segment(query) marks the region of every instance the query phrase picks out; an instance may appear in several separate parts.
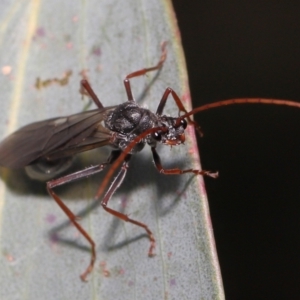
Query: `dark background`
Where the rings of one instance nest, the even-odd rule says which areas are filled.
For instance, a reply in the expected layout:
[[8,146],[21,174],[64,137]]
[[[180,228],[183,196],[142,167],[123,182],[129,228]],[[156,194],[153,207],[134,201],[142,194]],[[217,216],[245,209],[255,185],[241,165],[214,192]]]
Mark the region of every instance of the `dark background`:
[[[300,289],[300,217],[300,158],[300,128],[299,124],[300,110],[282,106],[243,105],[239,106],[224,107],[200,113],[196,117],[204,132],[204,136],[199,142],[202,165],[204,169],[219,170],[220,178],[216,180],[206,179],[206,184],[221,270],[227,299],[299,299]],[[300,1],[237,0],[217,1],[174,0],[173,4],[177,15],[187,62],[191,91],[194,107],[219,100],[238,97],[258,97],[288,99],[300,102]]]

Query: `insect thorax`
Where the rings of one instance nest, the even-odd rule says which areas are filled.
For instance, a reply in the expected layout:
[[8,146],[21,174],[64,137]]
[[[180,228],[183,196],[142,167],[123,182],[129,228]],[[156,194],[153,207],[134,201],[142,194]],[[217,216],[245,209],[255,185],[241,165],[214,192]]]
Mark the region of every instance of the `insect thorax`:
[[[157,117],[149,110],[141,107],[134,102],[129,101],[117,106],[114,110],[110,112],[105,122],[105,126],[110,130],[116,134],[114,142],[114,146],[122,150],[126,148],[132,140],[145,131],[156,126],[157,121]],[[133,153],[141,151],[145,145],[148,139],[143,139],[132,149],[130,153]]]

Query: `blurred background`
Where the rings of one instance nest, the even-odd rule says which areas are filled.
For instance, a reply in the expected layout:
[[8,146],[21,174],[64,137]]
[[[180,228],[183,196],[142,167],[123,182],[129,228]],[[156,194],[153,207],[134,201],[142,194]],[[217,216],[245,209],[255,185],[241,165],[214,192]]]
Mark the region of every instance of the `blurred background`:
[[[300,158],[300,110],[282,106],[242,105],[215,109],[200,113],[196,117],[205,135],[199,142],[202,167],[208,170],[219,170],[220,176],[218,180],[205,179],[214,231],[226,295],[226,299],[298,299],[300,292],[300,216]],[[300,2],[293,0],[286,1],[232,0],[225,1],[209,0],[172,0],[176,11],[186,57],[192,98],[194,107],[224,99],[240,97],[256,97],[288,99],[300,102]]]

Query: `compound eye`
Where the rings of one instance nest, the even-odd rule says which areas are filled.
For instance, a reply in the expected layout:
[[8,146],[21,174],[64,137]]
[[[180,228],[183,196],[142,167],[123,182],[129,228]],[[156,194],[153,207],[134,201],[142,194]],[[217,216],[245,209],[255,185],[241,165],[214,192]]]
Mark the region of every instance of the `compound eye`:
[[161,141],[162,137],[162,131],[160,130],[155,132],[152,134],[152,137],[157,141]]
[[187,125],[187,123],[185,119],[181,119],[180,125],[185,129],[186,129]]

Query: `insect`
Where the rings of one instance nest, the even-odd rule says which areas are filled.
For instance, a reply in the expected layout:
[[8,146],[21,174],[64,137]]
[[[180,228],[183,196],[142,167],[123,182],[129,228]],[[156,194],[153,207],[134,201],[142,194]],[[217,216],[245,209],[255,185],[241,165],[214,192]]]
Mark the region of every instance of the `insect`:
[[[194,126],[201,135],[201,130],[197,123],[190,118],[194,114],[212,108],[234,104],[253,103],[271,104],[292,106],[300,108],[300,104],[292,101],[285,100],[253,98],[249,99],[233,99],[221,101],[201,106],[189,112],[185,109],[179,97],[173,89],[167,88],[162,97],[155,113],[138,105],[135,101],[131,90],[130,79],[144,75],[149,72],[161,69],[166,58],[166,43],[162,43],[162,55],[159,61],[155,66],[136,71],[125,76],[124,83],[128,101],[119,105],[104,107],[86,79],[81,81],[82,88],[92,99],[98,108],[65,117],[55,118],[30,124],[23,127],[3,140],[0,144],[0,165],[9,168],[22,168],[28,166],[32,167],[47,164],[56,166],[57,162],[69,162],[70,157],[81,152],[108,145],[113,149],[107,161],[50,181],[46,184],[48,192],[91,246],[91,256],[89,264],[85,271],[81,274],[81,278],[84,282],[88,275],[93,269],[96,259],[95,242],[79,223],[77,217],[64,203],[58,195],[54,192],[54,188],[63,184],[98,173],[106,168],[110,167],[96,194],[96,199],[103,195],[101,202],[103,209],[114,216],[145,229],[150,241],[148,256],[154,256],[155,240],[153,233],[146,224],[130,218],[126,215],[108,207],[109,200],[122,183],[129,167],[129,162],[132,155],[142,150],[147,143],[151,147],[154,163],[159,172],[168,175],[177,175],[187,173],[210,176],[214,178],[219,175],[210,171],[189,169],[183,170],[177,168],[171,169],[164,169],[156,149],[158,143],[171,146],[177,146],[183,144],[185,140],[185,130],[188,125]],[[164,108],[170,95],[171,95],[182,115],[174,118],[163,114]],[[109,186],[108,185],[113,175],[119,167],[118,173]],[[56,172],[65,168],[63,164]],[[55,169],[51,175],[56,175]]]

